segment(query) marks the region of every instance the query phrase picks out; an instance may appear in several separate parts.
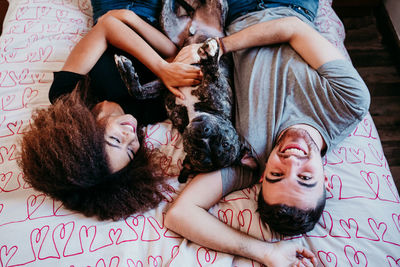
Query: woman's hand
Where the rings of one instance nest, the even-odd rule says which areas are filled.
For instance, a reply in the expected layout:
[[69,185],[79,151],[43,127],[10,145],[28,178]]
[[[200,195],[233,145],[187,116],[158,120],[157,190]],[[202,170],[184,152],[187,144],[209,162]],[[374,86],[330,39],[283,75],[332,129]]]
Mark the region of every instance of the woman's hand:
[[198,50],[203,44],[204,43],[199,43],[197,44],[193,44],[186,46],[181,49],[177,55],[174,60],[174,62],[180,62],[188,64],[195,64],[199,63],[200,59],[200,58],[198,54]]
[[280,242],[271,244],[272,248],[269,253],[265,256],[265,260],[264,265],[265,263],[268,267],[293,266],[299,267],[304,266],[309,267],[317,265],[317,260],[314,254],[309,250],[299,244],[288,241]]
[[202,74],[199,67],[193,66],[191,64],[199,63],[200,58],[197,52],[199,48],[202,44],[194,44],[183,47],[178,54],[174,59],[172,63],[168,63],[169,65],[165,66],[161,76],[160,77],[164,83],[167,88],[176,96],[184,100],[184,95],[176,88],[182,86],[192,86],[196,85],[200,83],[202,78]]
[[192,86],[196,85],[200,83],[202,78],[202,74],[200,68],[192,65],[186,64],[179,62],[175,62],[169,63],[165,61],[161,66],[160,74],[159,76],[162,81],[167,88],[176,96],[184,100],[184,96],[177,87],[186,86]]

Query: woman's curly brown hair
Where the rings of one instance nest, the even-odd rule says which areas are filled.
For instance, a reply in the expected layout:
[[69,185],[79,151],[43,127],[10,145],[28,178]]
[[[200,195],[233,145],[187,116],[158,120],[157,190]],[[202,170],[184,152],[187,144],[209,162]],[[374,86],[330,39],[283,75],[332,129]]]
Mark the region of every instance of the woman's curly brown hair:
[[21,143],[21,157],[18,163],[25,174],[24,178],[33,188],[46,194],[62,202],[66,208],[80,212],[87,216],[97,216],[100,220],[110,219],[117,220],[138,212],[142,212],[155,207],[164,199],[163,192],[167,187],[163,179],[152,172],[149,163],[147,149],[142,146],[133,160],[123,169],[115,173],[111,173],[108,167],[104,146],[104,128],[96,123],[95,117],[75,90],[72,94],[61,97],[47,109],[37,110],[32,117],[33,122],[30,129],[23,137]]

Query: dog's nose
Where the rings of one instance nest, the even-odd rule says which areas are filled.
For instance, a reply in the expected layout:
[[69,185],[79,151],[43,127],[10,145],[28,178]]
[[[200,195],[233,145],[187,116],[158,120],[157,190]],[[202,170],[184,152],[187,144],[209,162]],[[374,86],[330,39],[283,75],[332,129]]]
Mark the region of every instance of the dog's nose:
[[197,136],[201,138],[209,138],[212,133],[212,129],[211,127],[206,125],[206,123],[200,122],[198,122],[193,129]]

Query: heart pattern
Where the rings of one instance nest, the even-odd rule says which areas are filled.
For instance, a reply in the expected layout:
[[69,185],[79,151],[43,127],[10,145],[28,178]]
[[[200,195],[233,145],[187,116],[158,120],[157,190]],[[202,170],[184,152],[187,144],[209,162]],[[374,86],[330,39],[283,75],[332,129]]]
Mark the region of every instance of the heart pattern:
[[338,265],[337,258],[336,254],[332,252],[318,251],[318,257],[324,267],[337,267]]
[[350,266],[368,266],[368,261],[365,253],[361,251],[356,251],[355,248],[349,245],[346,245],[345,248],[345,254]]
[[[0,42],[0,266],[62,266],[135,267],[182,266],[182,261],[189,266],[262,266],[258,262],[208,249],[180,236],[167,228],[164,223],[166,212],[185,186],[177,183],[175,178],[181,169],[184,156],[181,136],[168,121],[147,126],[144,136],[144,145],[151,149],[158,148],[162,154],[158,162],[161,172],[168,178],[172,191],[157,209],[132,215],[118,221],[101,221],[93,217],[88,217],[68,209],[60,202],[31,188],[24,180],[24,175],[18,165],[20,145],[19,141],[30,127],[32,112],[38,108],[45,108],[49,105],[47,94],[53,78],[52,72],[61,69],[68,55],[93,24],[90,0],[17,0],[8,2],[10,6]],[[287,238],[282,242],[299,242],[312,250],[318,261],[319,266],[399,266],[400,228],[399,197],[372,118],[368,114],[344,140],[323,157],[323,164],[329,181],[326,206],[321,219],[312,232],[292,238]],[[279,239],[260,219],[257,209],[257,203],[260,184],[240,190],[226,196],[211,209],[212,214],[225,224],[268,243],[275,242]],[[345,35],[343,25],[331,8],[331,0],[320,0],[319,14],[315,22],[320,32],[347,56],[343,43]]]

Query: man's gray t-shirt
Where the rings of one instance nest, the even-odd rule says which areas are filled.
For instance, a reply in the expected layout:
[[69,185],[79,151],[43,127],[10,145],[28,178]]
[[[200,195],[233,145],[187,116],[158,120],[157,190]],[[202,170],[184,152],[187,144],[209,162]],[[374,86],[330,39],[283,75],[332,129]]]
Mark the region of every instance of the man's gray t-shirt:
[[[238,131],[249,143],[257,154],[257,159],[263,171],[268,157],[273,148],[276,137],[285,129],[296,124],[307,124],[315,128],[319,131],[326,143],[328,151],[334,147],[348,135],[368,112],[370,100],[368,88],[350,62],[346,60],[337,60],[329,62],[314,70],[287,44],[280,44],[271,46],[247,49],[233,53],[234,65],[234,76],[236,103],[236,117],[235,126]],[[260,179],[259,175],[239,167],[231,167],[222,170],[223,195],[250,185]],[[249,25],[289,15],[297,15],[295,11],[285,8],[275,8],[253,13],[234,23],[227,29],[230,34],[236,32]]]

